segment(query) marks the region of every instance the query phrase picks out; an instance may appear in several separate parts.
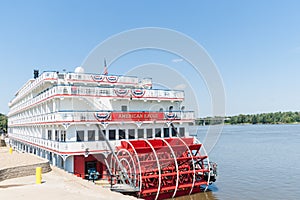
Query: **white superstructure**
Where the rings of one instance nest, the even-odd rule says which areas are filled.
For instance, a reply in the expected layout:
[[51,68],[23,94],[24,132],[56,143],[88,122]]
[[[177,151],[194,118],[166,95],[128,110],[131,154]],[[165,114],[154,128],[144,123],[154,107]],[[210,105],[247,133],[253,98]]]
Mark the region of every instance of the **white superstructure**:
[[[8,133],[11,145],[18,150],[33,153],[50,160],[52,164],[80,176],[84,177],[88,169],[93,167],[97,168],[102,177],[106,172],[105,159],[109,153],[109,149],[102,135],[114,146],[119,145],[121,139],[131,140],[153,138],[168,138],[177,137],[178,132],[183,137],[188,135],[186,126],[194,122],[194,113],[189,111],[183,111],[184,91],[152,89],[152,80],[148,78],[140,79],[138,77],[84,73],[83,68],[77,68],[74,73],[59,72],[53,71],[44,72],[40,75],[36,74],[34,79],[30,79],[16,94],[13,100],[9,103],[8,124]],[[176,131],[170,125],[170,120],[175,127]]]

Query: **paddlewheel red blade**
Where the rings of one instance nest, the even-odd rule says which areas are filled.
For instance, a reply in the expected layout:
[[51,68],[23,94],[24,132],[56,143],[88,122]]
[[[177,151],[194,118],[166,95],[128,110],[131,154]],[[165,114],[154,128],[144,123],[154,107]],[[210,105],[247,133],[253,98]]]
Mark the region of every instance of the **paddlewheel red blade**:
[[[194,138],[163,138],[159,139],[153,139],[125,140],[121,141],[121,145],[117,147],[117,152],[116,154],[119,160],[118,162],[112,156],[111,163],[112,174],[113,172],[116,178],[113,184],[121,183],[121,179],[126,180],[126,184],[130,184],[132,187],[137,188],[137,192],[138,196],[144,199],[164,199],[196,193],[201,191],[201,186],[207,187],[209,184],[209,178],[210,170],[208,157],[202,144],[197,142]],[[126,172],[126,178],[124,174],[119,172],[122,170]]]

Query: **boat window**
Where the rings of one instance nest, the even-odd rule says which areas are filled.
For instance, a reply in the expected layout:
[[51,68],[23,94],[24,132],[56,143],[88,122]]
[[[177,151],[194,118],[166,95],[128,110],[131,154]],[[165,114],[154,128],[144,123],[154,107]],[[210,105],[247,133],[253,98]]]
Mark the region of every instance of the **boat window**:
[[88,141],[95,141],[95,130],[88,130]]
[[127,110],[127,106],[126,105],[122,105],[121,107],[121,111],[126,112]]
[[104,141],[106,136],[106,131],[104,130],[99,130],[98,133],[98,140],[100,141]]
[[163,108],[161,108],[160,107],[159,112],[163,112]]
[[138,138],[144,138],[144,129],[138,129]]
[[180,137],[184,137],[185,133],[185,128],[184,127],[180,127],[179,129],[179,133]]
[[173,106],[170,106],[169,108],[169,112],[172,112],[173,110]]
[[52,130],[48,130],[48,138],[46,139],[51,140],[52,140]]
[[161,137],[161,129],[159,128],[155,128],[155,137]]
[[176,137],[177,135],[177,128],[175,127],[173,128],[172,126],[172,137]]
[[108,94],[108,91],[106,90],[100,90],[100,94],[104,95]]
[[52,152],[50,152],[49,155],[49,162],[52,164],[53,159]]
[[86,94],[91,94],[91,89],[89,88],[86,89]]
[[64,79],[64,74],[58,74],[58,78],[60,79]]
[[135,129],[128,129],[128,139],[135,139]]
[[65,87],[63,90],[63,94],[68,94],[68,91]]
[[62,130],[64,131],[61,131],[60,141],[61,140],[63,142],[67,141],[66,140],[66,131]]
[[147,137],[148,138],[152,138],[153,136],[153,130],[151,129],[146,129]]
[[123,139],[127,139],[125,137],[125,130],[123,129],[119,129],[119,140]]
[[164,137],[170,137],[169,130],[169,128],[163,128],[163,131]]
[[84,131],[82,130],[78,131],[76,131],[76,136],[77,140],[75,141],[84,141]]
[[109,130],[109,140],[116,140],[116,130]]
[[55,141],[59,141],[59,130],[55,130]]

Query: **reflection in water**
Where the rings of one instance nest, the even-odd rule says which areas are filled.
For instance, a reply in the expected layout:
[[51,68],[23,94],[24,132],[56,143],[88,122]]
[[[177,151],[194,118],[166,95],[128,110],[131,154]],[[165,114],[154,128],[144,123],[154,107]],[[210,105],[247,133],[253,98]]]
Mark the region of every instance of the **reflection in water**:
[[217,199],[213,193],[212,191],[206,191],[208,192],[203,192],[187,196],[183,196],[175,198],[173,199],[176,200],[217,200]]

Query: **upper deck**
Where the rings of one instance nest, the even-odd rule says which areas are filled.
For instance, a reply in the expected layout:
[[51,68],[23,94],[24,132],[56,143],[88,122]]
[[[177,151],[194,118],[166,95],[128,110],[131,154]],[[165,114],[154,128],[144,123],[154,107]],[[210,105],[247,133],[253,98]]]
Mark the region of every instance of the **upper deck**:
[[[154,101],[159,102],[163,101],[168,102],[182,102],[184,99],[184,92],[180,90],[152,89],[152,80],[148,78],[139,79],[138,77],[130,76],[106,75],[79,73],[60,73],[52,71],[43,73],[35,79],[30,79],[17,93],[14,99],[9,103],[10,111],[7,116],[12,116],[14,115],[43,104],[55,99],[71,98],[86,99],[87,101],[92,98],[103,99],[103,98],[117,100],[132,100],[132,102],[140,101],[144,104],[148,101]],[[100,110],[96,106],[93,110]]]
[[73,85],[99,86],[105,87],[109,86],[110,87],[135,88],[141,88],[148,89],[152,88],[152,81],[150,78],[146,78],[140,79],[137,77],[132,76],[112,75],[89,74],[85,73],[75,73],[71,72],[65,73],[61,73],[53,71],[46,71],[39,76],[35,79],[31,79],[16,93],[15,98],[9,103],[9,107],[15,104],[34,91],[34,93],[38,93],[43,91],[44,87],[42,87],[45,83],[49,83],[53,85],[57,85],[61,84],[68,85],[66,84]]

